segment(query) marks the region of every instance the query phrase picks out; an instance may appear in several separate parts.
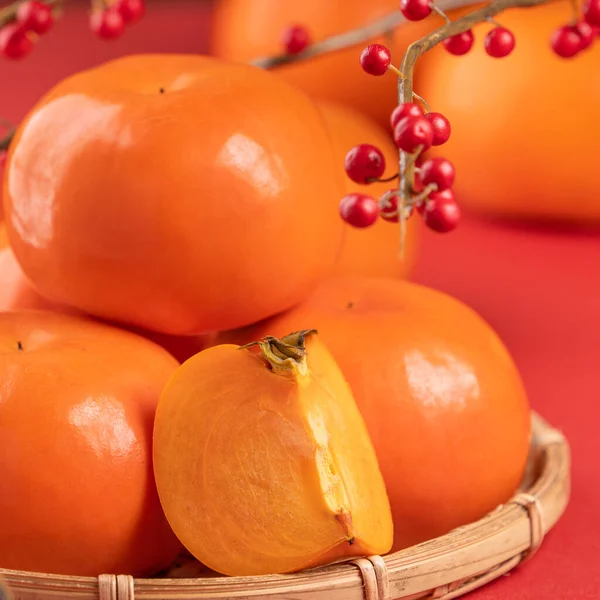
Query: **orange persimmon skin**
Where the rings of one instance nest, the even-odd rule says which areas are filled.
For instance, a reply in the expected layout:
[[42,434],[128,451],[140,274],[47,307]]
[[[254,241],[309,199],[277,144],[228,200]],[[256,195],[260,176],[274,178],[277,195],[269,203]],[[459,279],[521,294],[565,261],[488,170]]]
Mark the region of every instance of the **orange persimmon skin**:
[[450,56],[442,47],[434,49],[419,60],[415,86],[435,110],[443,112],[452,123],[452,135],[448,143],[431,151],[452,160],[457,170],[455,189],[458,201],[466,208],[488,215],[512,219],[561,222],[573,224],[600,224],[600,198],[594,174],[597,161],[597,141],[592,132],[600,103],[600,44],[596,43],[571,60],[558,57],[550,47],[550,38],[554,30],[572,19],[573,9],[569,2],[552,2],[532,9],[512,9],[502,13],[502,25],[514,33],[517,41],[514,53],[500,60],[491,59],[485,52],[483,38],[492,25],[479,25],[473,29],[477,42],[469,53],[461,57]]
[[[400,239],[398,223],[389,223],[380,218],[371,228],[359,229],[347,225],[344,230],[342,247],[334,271],[334,275],[387,276],[408,276],[416,258],[420,226],[419,218],[408,220],[404,256],[399,256]],[[384,154],[387,167],[383,179],[398,172],[398,152],[388,132],[370,118],[347,106],[338,103],[321,100],[316,103],[325,119],[329,129],[336,154],[336,167],[346,184],[345,193],[366,193],[377,199],[394,186],[395,183],[373,183],[367,186],[355,183],[346,174],[344,168],[344,159],[349,150],[356,145],[366,143],[378,147]],[[340,198],[332,198],[338,207]]]
[[[4,233],[4,228],[0,223],[0,312],[19,310],[49,310],[69,314],[77,314],[77,312],[63,305],[54,304],[41,296],[26,278],[11,249],[2,245],[7,243]],[[181,363],[205,348],[207,344],[205,336],[173,336],[142,330],[134,330],[133,332],[147,338],[166,349],[171,354]]]
[[154,438],[154,468],[159,496],[170,524],[190,553],[210,568],[223,574],[243,576],[290,572],[324,564],[347,557],[386,553],[392,545],[393,531],[389,502],[371,441],[348,386],[331,355],[317,338],[307,340],[308,374],[279,374],[251,351],[234,345],[221,345],[205,350],[182,365],[163,392],[156,415]]
[[5,226],[0,222],[0,312],[18,309],[44,309],[51,308],[51,304],[37,294],[25,277],[8,244]]
[[0,454],[0,564],[3,568],[94,577],[103,573],[151,574],[169,565],[181,548],[162,513],[152,473],[151,440],[155,408],[163,387],[179,363],[164,350],[138,336],[85,319],[48,312],[25,311],[0,314],[0,437],[4,449]]
[[[139,55],[116,60],[63,80],[35,106],[17,130],[7,161],[4,194],[5,218],[11,245],[25,273],[44,297],[103,319],[168,334],[187,335],[248,324],[297,304],[333,268],[344,227],[332,198],[343,196],[343,182],[334,175],[334,157],[326,126],[312,100],[271,73],[255,68],[192,55]],[[290,264],[290,247],[301,245],[301,251]]]
[[[212,50],[214,54],[227,60],[244,61],[283,54],[282,35],[287,26],[298,24],[306,28],[314,42],[354,29],[398,11],[398,0],[305,0],[301,2],[286,2],[279,0],[221,0],[216,4],[213,20]],[[402,24],[391,37],[382,37],[333,53],[309,60],[281,66],[274,69],[278,76],[313,96],[346,104],[368,115],[384,126],[389,126],[389,115],[397,103],[397,78],[393,73],[377,76],[368,75],[361,68],[359,58],[362,49],[370,43],[380,43],[390,47],[394,63],[398,65],[407,46],[440,24],[433,18],[423,22]]]
[[[9,247],[0,248],[0,311],[8,311],[20,309],[53,310],[59,308],[39,295],[34,289],[23,273],[12,251]],[[0,226],[0,237],[2,234],[2,229]]]
[[221,334],[217,341],[238,343],[312,324],[330,349],[349,383],[369,430],[386,484],[394,519],[395,549],[422,542],[478,519],[511,497],[521,481],[527,460],[530,430],[530,412],[522,382],[509,354],[490,327],[471,309],[442,293],[400,280],[384,279],[341,279],[326,282],[305,302],[289,312],[242,331]]

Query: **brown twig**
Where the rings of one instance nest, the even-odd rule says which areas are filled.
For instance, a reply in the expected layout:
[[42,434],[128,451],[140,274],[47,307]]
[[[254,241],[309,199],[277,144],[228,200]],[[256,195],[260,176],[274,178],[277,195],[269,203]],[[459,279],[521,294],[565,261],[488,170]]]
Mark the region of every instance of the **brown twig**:
[[[390,36],[397,27],[408,20],[398,10],[370,23],[315,43],[302,52],[294,55],[284,54],[262,57],[252,60],[250,64],[265,69],[269,69],[313,58],[323,54],[327,54],[360,45],[382,36]],[[437,3],[443,10],[450,10],[476,4],[478,0],[441,0]]]
[[[518,7],[531,7],[549,2],[550,0],[495,0],[488,5],[465,15],[458,19],[447,23],[409,46],[405,53],[399,69],[403,75],[398,81],[398,100],[399,104],[413,101],[414,96],[413,87],[414,70],[418,58],[448,38],[466,32],[476,25],[488,21],[506,9]],[[400,204],[412,203],[412,192],[414,188],[415,160],[416,156],[400,151],[399,156],[399,192]],[[401,218],[401,254],[403,251],[405,226]],[[400,210],[401,217],[404,211]]]
[[0,151],[7,150],[14,135],[15,131],[14,125],[10,121],[0,118],[0,127],[1,127],[7,130],[7,134],[4,137],[0,138]]

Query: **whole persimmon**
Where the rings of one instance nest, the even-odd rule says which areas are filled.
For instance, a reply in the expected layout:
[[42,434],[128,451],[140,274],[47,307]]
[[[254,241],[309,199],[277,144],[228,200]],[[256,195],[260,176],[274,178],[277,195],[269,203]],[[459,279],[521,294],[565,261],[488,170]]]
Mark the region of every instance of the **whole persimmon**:
[[[298,25],[306,29],[312,41],[317,42],[329,37],[360,27],[393,13],[399,14],[399,0],[306,0],[302,2],[288,2],[280,0],[221,0],[216,4],[213,22],[212,52],[227,60],[245,61],[286,53],[282,39],[288,27]],[[407,45],[440,24],[433,18],[419,23],[404,23],[390,36],[376,38],[349,48],[315,58],[277,67],[275,71],[279,76],[316,97],[342,102],[372,117],[381,124],[388,125],[390,113],[397,104],[397,78],[391,73],[381,76],[370,76],[362,70],[359,59],[362,50],[369,42],[389,45],[395,65],[399,64]]]
[[338,363],[351,387],[372,439],[386,484],[394,521],[394,550],[433,538],[477,519],[509,499],[519,486],[527,463],[530,433],[530,410],[521,378],[508,352],[492,329],[469,307],[443,293],[398,279],[373,278],[328,280],[302,304],[288,312],[242,331],[223,333],[216,341],[241,343],[312,324]]
[[103,573],[149,575],[169,565],[181,548],[165,519],[154,483],[151,452],[154,417],[160,393],[179,363],[160,347],[136,335],[86,319],[43,311],[0,312],[0,440],[0,564],[2,568],[94,577]]
[[[400,243],[399,224],[387,222],[380,218],[373,226],[362,229],[346,226],[344,232],[342,245],[334,273],[338,275],[391,276],[407,276],[416,258],[417,244],[420,230],[418,218],[408,220],[404,254],[400,257]],[[336,169],[346,182],[346,194],[358,192],[372,195],[376,200],[398,183],[373,183],[366,186],[353,182],[344,171],[344,160],[348,152],[355,146],[361,144],[370,144],[381,150],[386,160],[386,171],[382,177],[388,177],[398,172],[398,151],[394,145],[388,132],[367,116],[350,107],[335,102],[319,101],[318,105],[327,123],[336,154]],[[339,203],[340,198],[332,198],[332,202]]]
[[10,242],[23,270],[44,297],[104,319],[169,334],[192,334],[244,325],[281,311],[301,301],[333,268],[344,226],[331,198],[343,195],[343,181],[334,175],[334,155],[325,124],[312,99],[274,75],[257,68],[194,55],[141,55],[124,57],[74,75],[59,83],[36,105],[18,128],[7,159],[4,193],[5,216]]
[[595,136],[590,134],[594,127],[600,102],[600,44],[596,43],[570,60],[557,56],[549,45],[554,31],[572,19],[572,5],[557,1],[531,9],[512,9],[502,13],[502,25],[512,31],[516,39],[516,47],[510,55],[499,60],[487,55],[483,43],[485,35],[492,25],[480,25],[474,28],[476,43],[468,54],[458,57],[438,48],[419,58],[416,83],[419,93],[427,99],[433,110],[445,113],[452,125],[452,135],[448,143],[434,150],[454,162],[457,173],[455,189],[462,206],[487,215],[506,218],[584,224],[600,224],[600,199],[595,178],[589,175],[595,171],[597,151]]
[[258,341],[259,352],[229,344],[212,347],[193,357],[178,369],[161,396],[156,415],[154,434],[154,468],[159,495],[169,522],[190,553],[208,567],[222,574],[244,576],[291,572],[347,558],[389,552],[394,537],[389,501],[371,440],[350,389],[333,357],[314,331],[308,330]]

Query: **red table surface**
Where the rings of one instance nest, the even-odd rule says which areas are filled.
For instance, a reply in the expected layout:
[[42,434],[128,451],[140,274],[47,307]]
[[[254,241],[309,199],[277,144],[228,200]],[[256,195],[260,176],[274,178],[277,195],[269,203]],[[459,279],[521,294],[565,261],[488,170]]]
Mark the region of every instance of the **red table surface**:
[[[447,236],[425,234],[422,254],[414,279],[445,291],[473,306],[499,332],[518,363],[535,409],[566,434],[572,447],[573,465],[572,500],[564,517],[547,537],[535,560],[472,595],[481,600],[535,600],[553,598],[580,600],[600,598],[600,486],[597,462],[600,456],[600,294],[600,232],[572,232],[479,221],[466,217],[458,231]],[[206,52],[210,20],[210,2],[173,0],[151,3],[146,19],[128,31],[122,39],[112,42],[97,41],[87,30],[85,3],[68,8],[64,18],[26,61],[17,64],[0,61],[0,78],[5,90],[0,96],[0,115],[17,121],[49,86],[68,74],[126,53],[147,52]]]

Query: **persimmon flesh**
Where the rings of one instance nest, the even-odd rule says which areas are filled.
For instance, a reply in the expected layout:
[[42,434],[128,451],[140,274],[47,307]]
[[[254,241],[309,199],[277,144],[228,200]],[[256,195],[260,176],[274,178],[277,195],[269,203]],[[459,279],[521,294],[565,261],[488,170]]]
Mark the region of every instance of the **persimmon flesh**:
[[394,519],[394,550],[422,542],[480,518],[500,504],[506,502],[517,489],[524,473],[529,449],[530,411],[526,393],[518,371],[509,353],[490,326],[466,305],[438,291],[397,279],[387,278],[346,278],[327,281],[305,301],[292,310],[242,331],[222,333],[215,341],[222,343],[239,343],[304,327],[309,323],[316,328],[346,377],[369,431],[385,481]]
[[172,528],[189,551],[211,569],[229,575],[254,575],[290,572],[353,556],[386,553],[391,548],[393,532],[389,504],[371,441],[348,386],[334,360],[319,339],[305,331],[277,340],[271,339],[260,342],[260,355],[234,345],[222,345],[207,349],[182,365],[166,388],[159,402],[154,430],[154,468],[160,499]]

